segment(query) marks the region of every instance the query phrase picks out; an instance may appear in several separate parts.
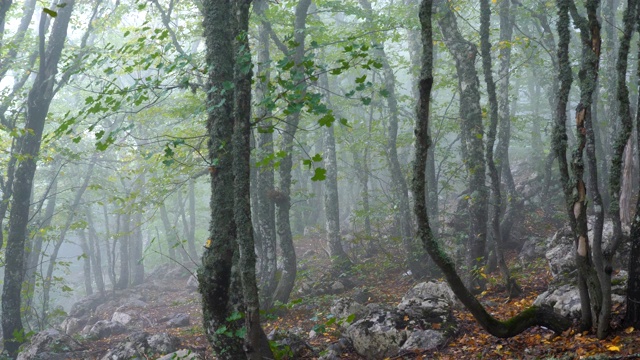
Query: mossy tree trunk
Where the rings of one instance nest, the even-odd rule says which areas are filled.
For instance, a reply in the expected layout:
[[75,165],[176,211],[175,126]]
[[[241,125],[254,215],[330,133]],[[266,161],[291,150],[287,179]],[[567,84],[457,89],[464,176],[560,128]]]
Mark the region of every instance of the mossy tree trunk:
[[209,234],[198,275],[203,302],[203,313],[204,327],[211,344],[219,359],[256,359],[273,358],[266,336],[260,325],[259,301],[255,268],[256,263],[250,200],[250,174],[251,94],[252,66],[248,38],[248,29],[250,0],[219,0],[204,2],[203,7],[209,77],[207,101],[208,120],[207,125],[211,182],[211,218]]
[[24,331],[20,312],[21,306],[21,290],[24,277],[25,246],[32,188],[46,118],[54,93],[54,88],[58,66],[67,36],[67,31],[73,9],[75,4],[75,0],[67,0],[65,8],[60,8],[51,30],[48,43],[46,43],[46,20],[49,15],[43,12],[40,21],[38,44],[40,64],[35,80],[29,93],[27,103],[25,131],[23,136],[18,139],[18,151],[14,156],[20,160],[16,168],[12,202],[9,221],[9,228],[5,254],[6,259],[2,298],[2,323],[4,347],[11,357],[16,355],[20,341],[13,336]]
[[425,180],[426,158],[430,144],[430,139],[428,133],[430,96],[433,83],[433,65],[432,61],[433,45],[431,17],[433,4],[431,0],[424,0],[421,5],[420,12],[420,21],[422,28],[423,60],[422,70],[419,82],[419,90],[420,96],[417,108],[417,115],[415,131],[416,136],[415,147],[414,175],[412,183],[412,189],[415,195],[414,212],[417,218],[418,228],[418,235],[426,250],[444,274],[453,291],[463,304],[472,314],[484,329],[495,336],[505,338],[515,336],[532,326],[541,325],[558,332],[565,331],[570,325],[570,321],[557,315],[549,308],[531,307],[507,321],[501,322],[491,316],[465,286],[456,271],[454,264],[441,248],[431,232],[425,199],[426,195]]

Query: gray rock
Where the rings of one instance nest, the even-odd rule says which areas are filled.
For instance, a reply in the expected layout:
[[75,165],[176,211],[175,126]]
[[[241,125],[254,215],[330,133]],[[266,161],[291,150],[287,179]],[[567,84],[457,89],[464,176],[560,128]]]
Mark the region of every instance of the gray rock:
[[576,319],[580,318],[581,311],[580,296],[577,287],[568,284],[566,285],[562,285],[555,289],[548,290],[538,296],[532,305],[538,306],[547,305],[553,307],[554,311],[563,316]]
[[175,352],[170,353],[159,358],[156,360],[201,360],[202,358],[199,354],[195,353],[190,350],[184,349],[182,349]]
[[462,305],[457,298],[447,283],[443,282],[434,282],[430,281],[428,282],[423,282],[418,284],[408,291],[403,298],[402,301],[406,300],[410,298],[425,299],[439,298],[445,300],[451,308],[461,309]]
[[335,281],[331,286],[331,289],[333,293],[340,293],[344,291],[345,289],[345,287],[343,283],[339,281]]
[[353,315],[355,316],[352,322],[361,318],[364,312],[364,306],[361,304],[350,298],[339,298],[334,301],[330,309],[331,313],[339,320],[344,320]]
[[167,326],[168,328],[172,328],[188,326],[190,323],[190,318],[188,314],[181,313],[177,313],[179,314],[176,314],[167,321]]
[[518,256],[521,262],[525,262],[541,258],[545,256],[547,246],[545,238],[529,237],[523,244],[523,245]]
[[110,349],[107,354],[104,355],[101,360],[122,360],[145,359],[148,352],[149,346],[147,342],[148,333],[142,332],[137,332],[128,336],[124,342],[118,344],[114,349]]
[[148,338],[147,341],[151,351],[155,353],[165,354],[175,352],[180,344],[180,340],[176,337],[170,335],[166,333],[158,333]]
[[391,311],[374,313],[357,321],[347,327],[346,334],[349,339],[358,353],[368,359],[382,359],[396,355],[407,338],[407,333],[405,330],[396,328],[397,323]]
[[79,319],[74,317],[69,317],[62,322],[60,326],[65,334],[70,335],[72,335],[77,333],[87,324],[87,320],[88,319],[84,318]]
[[98,339],[102,339],[110,336],[115,335],[121,334],[127,332],[127,328],[122,324],[118,322],[106,320],[102,320],[95,323],[91,328],[88,333],[88,337]]
[[77,344],[68,337],[61,334],[58,330],[52,329],[48,329],[38,333],[32,337],[29,343],[23,347],[21,351],[18,355],[17,360],[53,359],[60,359],[64,358],[64,353],[70,352],[75,350],[78,348]]
[[68,316],[73,317],[80,318],[84,316],[89,315],[100,305],[104,303],[110,299],[110,295],[104,294],[96,293],[79,300],[73,304],[70,310]]
[[116,310],[121,311],[125,309],[143,308],[147,308],[148,304],[142,300],[137,298],[131,298],[127,300]]
[[430,350],[442,345],[446,342],[446,338],[441,331],[432,330],[415,330],[411,332],[406,341],[402,346],[401,350],[409,351],[413,351],[417,350],[422,351]]
[[122,324],[123,325],[128,325],[133,319],[133,317],[127,313],[116,311],[112,316],[111,321],[117,322]]

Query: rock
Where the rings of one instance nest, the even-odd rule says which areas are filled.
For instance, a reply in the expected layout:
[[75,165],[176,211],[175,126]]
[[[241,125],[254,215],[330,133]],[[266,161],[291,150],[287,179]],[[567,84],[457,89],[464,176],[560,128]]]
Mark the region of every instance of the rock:
[[371,296],[371,294],[368,289],[364,288],[357,288],[352,295],[353,301],[354,299],[357,303],[364,304],[368,301]]
[[552,290],[548,290],[538,296],[534,302],[533,305],[537,306],[546,305],[553,307],[555,312],[563,316],[579,320],[581,312],[580,297],[577,287],[566,284]]
[[340,338],[339,340],[329,345],[326,350],[324,355],[319,358],[319,360],[338,360],[341,358],[341,354],[345,351],[349,344],[349,340],[345,338]]
[[420,283],[415,286],[406,293],[402,300],[406,300],[410,298],[425,299],[439,298],[445,300],[451,308],[461,309],[462,305],[457,298],[447,283],[443,282],[434,282],[430,281]]
[[391,310],[386,310],[381,308],[348,326],[345,333],[358,353],[368,359],[382,359],[396,355],[407,338],[407,332],[403,329],[398,329],[398,315]]
[[179,313],[177,314],[176,314],[167,321],[167,326],[168,328],[172,328],[188,326],[190,323],[190,319],[189,315],[183,313]]
[[118,322],[106,320],[102,320],[95,323],[91,328],[88,333],[88,337],[98,339],[102,339],[114,335],[125,333],[127,329],[124,325]]
[[119,307],[118,307],[117,311],[121,311],[125,309],[143,308],[147,308],[148,304],[142,300],[137,298],[131,298],[127,300]]
[[343,292],[345,290],[345,286],[339,281],[335,281],[331,286],[331,291],[336,294],[339,293]]
[[404,344],[402,345],[401,350],[408,351],[424,351],[433,349],[443,344],[446,340],[445,335],[440,331],[432,330],[414,330],[409,336]]
[[152,336],[147,339],[148,344],[151,350],[155,353],[165,354],[175,352],[180,344],[180,340],[176,337],[170,335],[166,333],[159,333]]
[[111,321],[117,322],[122,324],[123,325],[127,325],[133,320],[132,316],[126,313],[116,311],[112,316]]
[[416,297],[410,298],[403,298],[402,302],[398,305],[398,309],[406,314],[410,317],[419,319],[431,323],[443,323],[449,320],[452,316],[451,309],[445,299],[434,297],[426,297],[422,298]]
[[176,359],[183,360],[201,360],[202,358],[201,356],[196,353],[195,353],[190,350],[184,349],[182,349],[175,352],[170,353],[159,358],[156,360],[178,360]]
[[285,351],[290,352],[291,358],[296,359],[306,357],[309,351],[314,352],[313,348],[303,339],[302,335],[304,332],[303,328],[295,327],[286,331],[276,330],[272,331],[268,336],[268,340],[275,342],[276,347]]
[[48,359],[64,359],[65,357],[64,353],[67,353],[75,350],[78,348],[77,344],[68,337],[61,334],[58,330],[52,329],[48,329],[38,333],[32,337],[28,345],[24,346],[23,347],[18,355],[17,360]]
[[545,239],[536,237],[529,237],[523,244],[523,245],[518,256],[521,262],[526,262],[540,258],[543,258],[545,255],[547,245]]
[[73,304],[70,310],[68,315],[71,317],[80,318],[84,316],[88,315],[96,309],[100,305],[104,303],[110,299],[110,296],[107,294],[103,294],[97,293],[88,296],[80,300]]
[[348,318],[352,315],[356,315],[355,316],[352,322],[362,317],[364,310],[364,306],[354,300],[350,298],[339,298],[334,301],[330,309],[331,313],[339,320],[344,320]]
[[66,335],[73,335],[79,332],[87,323],[87,319],[83,318],[79,319],[74,317],[69,317],[62,322],[60,326]]
[[573,277],[576,269],[573,249],[574,245],[573,234],[569,226],[565,226],[551,237],[547,242],[547,251],[545,256],[549,264],[552,275],[555,278],[560,277],[569,279]]
[[143,353],[146,357],[149,347],[147,340],[148,334],[144,332],[137,332],[128,336],[124,342],[118,344],[114,349],[110,349],[107,354],[102,357],[102,360],[117,360],[142,359]]

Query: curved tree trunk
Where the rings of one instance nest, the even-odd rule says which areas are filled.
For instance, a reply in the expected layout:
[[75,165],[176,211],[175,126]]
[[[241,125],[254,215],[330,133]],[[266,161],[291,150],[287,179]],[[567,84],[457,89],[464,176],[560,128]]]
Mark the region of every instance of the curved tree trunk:
[[469,292],[456,272],[454,265],[433,237],[429,225],[429,221],[424,200],[426,195],[425,186],[425,173],[426,157],[430,143],[428,132],[429,124],[429,111],[430,95],[433,82],[432,63],[432,51],[433,44],[431,26],[431,16],[432,2],[428,0],[423,0],[420,11],[420,19],[422,27],[423,57],[423,65],[419,85],[420,96],[419,100],[415,134],[416,159],[414,163],[414,177],[412,183],[412,189],[416,197],[414,205],[414,210],[418,223],[418,234],[426,250],[443,272],[453,291],[465,306],[488,332],[497,337],[513,337],[532,326],[541,325],[558,332],[565,331],[570,325],[570,321],[553,313],[553,309],[534,307],[529,308],[518,315],[504,322],[499,321],[486,312],[478,300]]

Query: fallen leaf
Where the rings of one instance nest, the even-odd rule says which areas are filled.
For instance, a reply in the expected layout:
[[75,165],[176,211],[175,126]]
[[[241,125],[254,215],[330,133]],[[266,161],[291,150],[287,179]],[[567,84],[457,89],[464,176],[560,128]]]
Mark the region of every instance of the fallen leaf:
[[635,330],[634,327],[629,327],[625,329],[624,332],[628,334],[630,334]]
[[612,345],[607,348],[610,351],[615,351],[617,352],[621,350],[619,346]]

